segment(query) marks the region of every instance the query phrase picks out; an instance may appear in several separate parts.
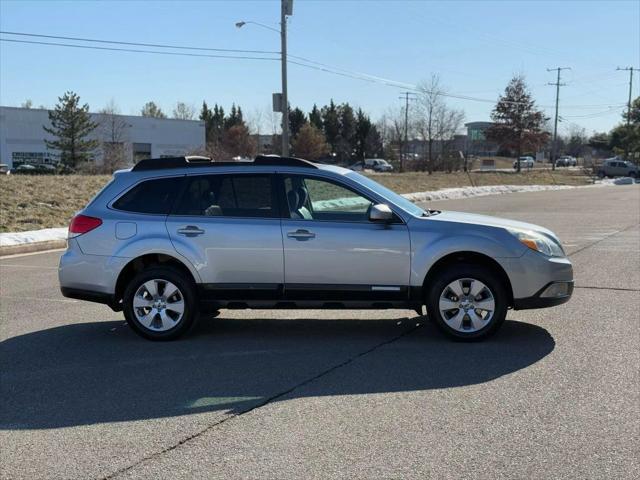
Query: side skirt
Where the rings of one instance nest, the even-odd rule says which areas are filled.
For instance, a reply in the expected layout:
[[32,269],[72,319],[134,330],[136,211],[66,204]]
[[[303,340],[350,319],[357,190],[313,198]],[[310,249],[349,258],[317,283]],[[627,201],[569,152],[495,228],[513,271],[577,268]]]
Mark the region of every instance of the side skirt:
[[288,309],[373,309],[406,308],[415,309],[420,307],[422,303],[422,298],[411,299],[409,287],[403,286],[375,285],[340,285],[318,284],[291,284],[286,286],[282,284],[220,284],[203,284],[199,286],[200,297],[203,308],[208,310],[221,308]]

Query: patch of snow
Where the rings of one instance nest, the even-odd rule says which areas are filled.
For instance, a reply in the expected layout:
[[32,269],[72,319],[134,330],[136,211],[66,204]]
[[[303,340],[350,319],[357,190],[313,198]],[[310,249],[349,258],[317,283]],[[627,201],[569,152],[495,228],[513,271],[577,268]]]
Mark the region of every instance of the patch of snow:
[[433,191],[417,192],[402,195],[409,200],[416,203],[438,200],[447,200],[512,193],[571,189],[577,187],[562,185],[496,185],[492,186],[467,187],[451,188],[447,188]]
[[631,177],[624,177],[620,178],[616,178],[613,183],[616,185],[626,185],[633,184],[635,183],[635,179]]
[[49,228],[45,229],[21,232],[0,233],[0,246],[9,246],[56,240],[66,240],[68,230],[65,226],[61,228]]
[[618,177],[616,178],[603,178],[595,181],[594,184],[597,185],[628,185],[636,183],[640,183],[640,179],[635,179],[632,177]]

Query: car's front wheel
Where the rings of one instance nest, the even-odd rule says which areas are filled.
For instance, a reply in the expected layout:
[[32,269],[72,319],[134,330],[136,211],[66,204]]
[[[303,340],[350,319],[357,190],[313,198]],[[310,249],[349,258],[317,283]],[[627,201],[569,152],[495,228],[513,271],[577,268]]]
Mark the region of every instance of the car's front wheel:
[[441,272],[430,287],[426,299],[428,314],[445,333],[454,338],[465,341],[479,340],[492,334],[501,326],[505,319],[508,307],[508,298],[507,289],[501,277],[490,269],[475,265],[458,265]]
[[184,334],[194,323],[198,315],[197,304],[193,282],[179,270],[163,267],[154,267],[139,273],[130,281],[124,293],[123,300],[123,310],[128,323],[135,332],[148,339],[155,340],[172,340]]

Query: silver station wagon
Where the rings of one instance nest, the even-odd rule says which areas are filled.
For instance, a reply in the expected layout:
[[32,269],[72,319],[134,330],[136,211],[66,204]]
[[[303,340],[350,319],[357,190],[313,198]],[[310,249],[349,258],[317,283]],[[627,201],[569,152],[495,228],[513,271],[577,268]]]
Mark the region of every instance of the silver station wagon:
[[199,156],[142,160],[131,169],[116,172],[111,180],[70,223],[67,249],[60,259],[59,276],[62,293],[67,297],[103,303],[123,313],[132,329],[144,337],[155,340],[175,339],[192,328],[201,313],[216,314],[222,308],[276,308],[369,309],[406,308],[422,312],[425,305],[428,317],[450,336],[463,340],[481,339],[498,330],[509,309],[545,308],[568,302],[573,290],[573,270],[558,239],[551,231],[535,225],[485,216],[423,209],[360,173],[335,166],[317,164],[294,158],[259,156],[252,162],[215,162]]

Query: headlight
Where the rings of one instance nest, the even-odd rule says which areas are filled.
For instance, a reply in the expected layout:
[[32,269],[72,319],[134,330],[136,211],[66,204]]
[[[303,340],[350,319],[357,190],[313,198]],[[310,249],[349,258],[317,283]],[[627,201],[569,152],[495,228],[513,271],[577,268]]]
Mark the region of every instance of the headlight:
[[564,257],[565,255],[560,243],[542,234],[533,231],[510,229],[506,229],[524,245],[529,248],[551,257]]

